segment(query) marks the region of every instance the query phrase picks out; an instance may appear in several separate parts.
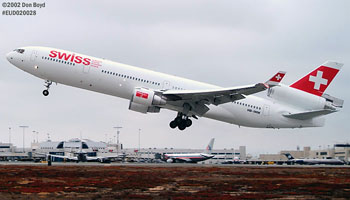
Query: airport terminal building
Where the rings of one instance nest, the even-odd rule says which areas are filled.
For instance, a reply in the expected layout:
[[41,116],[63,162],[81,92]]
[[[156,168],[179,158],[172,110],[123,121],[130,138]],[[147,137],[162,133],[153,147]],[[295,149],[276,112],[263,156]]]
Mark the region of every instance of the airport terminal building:
[[[81,139],[75,138],[67,141],[53,141],[49,140],[42,142],[36,142],[32,143],[30,148],[18,148],[9,143],[0,143],[0,161],[13,160],[21,160],[44,159],[47,154],[60,155],[71,155],[78,152],[83,152],[90,156],[108,156],[120,154],[126,154],[126,161],[155,160],[160,160],[164,154],[175,153],[175,154],[190,153],[201,153],[206,151],[203,149],[188,149],[166,148],[123,148],[122,144],[117,145],[117,144],[102,142],[98,142],[87,139]],[[304,147],[301,151],[299,148],[296,150],[283,150],[276,154],[260,154],[257,161],[264,162],[273,161],[271,162],[288,161],[284,153],[290,153],[295,158],[318,158],[322,159],[333,158],[337,158],[343,160],[348,163],[350,162],[350,144],[346,143],[338,143],[331,147],[321,149],[313,150],[309,147]],[[231,148],[217,149],[213,148],[212,153],[215,157],[198,163],[203,164],[218,164],[228,162],[235,160],[241,162],[250,161],[254,161],[249,154],[246,153],[246,146],[241,146],[237,149]]]
[[[126,160],[132,161],[133,160],[141,160],[139,159],[148,160],[161,159],[163,154],[170,153],[175,153],[179,154],[184,153],[201,153],[206,151],[203,149],[187,149],[165,148],[143,148],[139,149],[135,148],[126,148],[124,149],[122,144],[115,144],[103,142],[98,142],[87,139],[82,139],[74,138],[67,141],[53,141],[49,140],[42,142],[35,142],[31,143],[31,148],[24,151],[20,148],[15,148],[12,144],[4,143],[0,144],[0,160],[7,160],[40,159],[45,159],[47,154],[60,155],[66,156],[79,152],[84,152],[89,156],[107,156],[115,154],[127,154]],[[205,164],[210,163],[212,164],[221,163],[228,160],[232,160],[236,159],[245,160],[247,159],[246,150],[246,146],[241,146],[237,149],[232,148],[222,149],[213,149],[212,153],[215,157],[209,160],[204,161],[199,163]],[[55,160],[60,162],[60,159]]]
[[286,161],[287,159],[285,155],[283,154],[288,153],[290,153],[294,158],[299,159],[320,159],[337,158],[341,160],[343,160],[348,163],[350,162],[350,144],[348,143],[337,143],[339,144],[334,144],[333,147],[323,148],[312,150],[311,147],[304,147],[303,150],[298,149],[296,150],[283,150],[279,152],[281,153],[275,154],[260,154],[259,156],[259,160],[266,161]]

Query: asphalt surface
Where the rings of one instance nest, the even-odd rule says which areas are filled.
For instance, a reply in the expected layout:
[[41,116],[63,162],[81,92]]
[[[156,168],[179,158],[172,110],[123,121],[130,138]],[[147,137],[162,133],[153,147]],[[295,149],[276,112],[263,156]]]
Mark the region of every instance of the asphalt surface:
[[[206,164],[184,163],[135,163],[137,162],[131,163],[127,163],[115,162],[109,163],[87,162],[78,162],[80,163],[72,162],[52,162],[52,166],[128,166],[151,167],[255,167],[253,168],[259,167],[264,168],[268,167],[283,168],[287,167],[298,168],[350,168],[350,165],[261,165],[241,164]],[[0,162],[0,165],[12,165],[33,166],[45,166],[49,164],[45,163],[25,162],[21,162],[15,161],[17,162]]]

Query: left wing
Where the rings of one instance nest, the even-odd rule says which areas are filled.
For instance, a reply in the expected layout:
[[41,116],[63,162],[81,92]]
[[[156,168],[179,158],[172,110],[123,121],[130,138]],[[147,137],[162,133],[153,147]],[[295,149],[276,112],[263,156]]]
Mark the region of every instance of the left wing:
[[254,94],[265,90],[269,88],[277,85],[282,79],[285,74],[286,73],[281,71],[276,74],[270,79],[264,83],[260,83],[253,85],[249,85],[237,87],[225,88],[214,89],[204,90],[169,90],[162,93],[162,95],[166,97],[168,101],[172,102],[176,104],[184,107],[183,113],[185,114],[191,111],[193,114],[201,116],[209,110],[208,105],[212,104],[217,106],[218,105],[243,99],[248,95]]
[[260,84],[243,86],[239,87],[225,88],[206,90],[181,90],[183,91],[171,90],[166,91],[162,94],[172,101],[184,100],[197,101],[203,100],[208,102],[208,104],[212,104],[217,105],[225,103],[235,101],[246,97],[243,95],[248,95],[256,93],[265,90],[269,86],[262,83],[258,83]]

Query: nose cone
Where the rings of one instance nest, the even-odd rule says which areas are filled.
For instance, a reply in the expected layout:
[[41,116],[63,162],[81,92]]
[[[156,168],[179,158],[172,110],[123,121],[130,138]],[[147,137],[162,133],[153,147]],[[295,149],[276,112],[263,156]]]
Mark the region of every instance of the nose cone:
[[9,62],[12,63],[13,59],[14,59],[13,56],[13,52],[10,52],[6,54],[6,57]]

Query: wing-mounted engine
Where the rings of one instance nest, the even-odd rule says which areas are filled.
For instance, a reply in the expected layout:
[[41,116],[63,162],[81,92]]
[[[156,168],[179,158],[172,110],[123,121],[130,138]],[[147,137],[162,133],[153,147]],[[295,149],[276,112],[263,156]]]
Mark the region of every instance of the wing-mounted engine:
[[144,88],[136,87],[134,90],[133,95],[130,101],[129,108],[131,110],[138,112],[144,113],[151,112],[156,113],[160,111],[160,107],[158,106],[165,105],[166,103],[165,97],[164,99],[161,94],[157,94],[155,91]]

